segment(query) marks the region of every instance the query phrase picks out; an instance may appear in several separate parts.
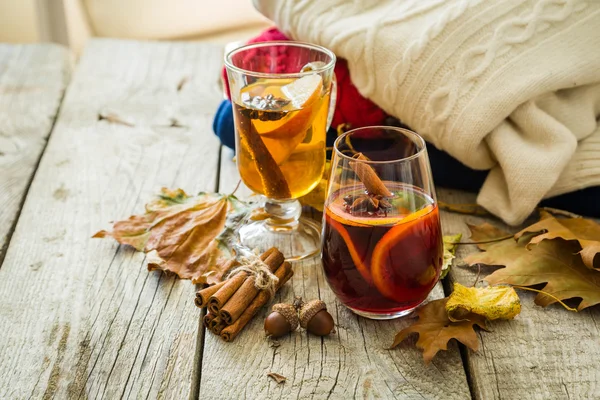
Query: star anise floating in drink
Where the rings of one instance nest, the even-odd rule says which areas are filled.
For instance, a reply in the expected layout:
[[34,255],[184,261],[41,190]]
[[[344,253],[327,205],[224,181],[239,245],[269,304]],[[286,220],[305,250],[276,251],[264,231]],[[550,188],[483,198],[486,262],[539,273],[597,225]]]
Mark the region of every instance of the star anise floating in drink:
[[287,112],[282,110],[282,108],[289,104],[290,100],[279,97],[276,97],[272,94],[268,94],[264,97],[258,96],[252,96],[248,93],[242,93],[242,102],[252,108],[244,108],[242,111],[248,115],[244,115],[251,119],[257,119],[263,121],[275,121],[280,119],[287,115]]
[[392,208],[392,204],[381,195],[366,194],[357,195],[348,195],[344,197],[344,204],[346,211],[352,214],[358,214],[365,213],[371,216],[374,215],[383,215],[387,216],[388,211]]

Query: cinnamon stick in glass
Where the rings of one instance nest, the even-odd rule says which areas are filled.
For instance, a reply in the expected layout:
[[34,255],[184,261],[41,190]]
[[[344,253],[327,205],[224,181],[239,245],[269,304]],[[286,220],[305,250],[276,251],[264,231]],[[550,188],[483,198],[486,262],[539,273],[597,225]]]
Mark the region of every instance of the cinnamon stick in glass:
[[[260,290],[255,285],[255,281],[254,277],[247,278],[242,285],[220,310],[218,314],[227,325],[229,325],[236,321],[242,314],[253,300],[258,294]],[[276,250],[262,261],[268,266],[269,270],[273,273],[277,270],[284,261],[284,256],[279,250],[275,249]]]
[[275,199],[287,199],[291,198],[291,193],[285,177],[279,166],[275,161],[250,119],[242,114],[240,107],[234,107],[234,110],[238,110],[238,118],[239,122],[237,126],[240,136],[247,146],[251,154],[255,161],[257,171],[261,179],[267,197]]
[[[237,291],[247,278],[248,274],[244,272],[240,272],[225,281],[226,283],[208,299],[208,307],[209,311],[217,315],[221,309],[227,302]],[[260,259],[264,262],[269,256],[275,252],[281,253],[275,248],[271,248],[261,255]]]
[[[356,162],[350,161],[349,165],[354,171],[369,193],[375,195],[380,195],[384,197],[390,197],[394,195],[387,188],[379,177],[374,169],[369,164],[362,162]],[[361,153],[357,153],[353,158],[360,160],[367,161],[368,159]]]
[[223,286],[224,286],[227,281],[223,281],[216,284],[207,287],[197,291],[196,296],[194,302],[197,307],[202,308],[207,307],[208,303],[210,297],[214,294]]
[[[232,324],[226,327],[221,331],[220,335],[222,339],[228,342],[232,341],[247,324],[270,299],[269,293],[261,291],[248,306],[240,317]],[[275,290],[279,290],[293,275],[293,271],[290,264],[288,262],[284,262],[277,270],[274,274],[280,279]]]

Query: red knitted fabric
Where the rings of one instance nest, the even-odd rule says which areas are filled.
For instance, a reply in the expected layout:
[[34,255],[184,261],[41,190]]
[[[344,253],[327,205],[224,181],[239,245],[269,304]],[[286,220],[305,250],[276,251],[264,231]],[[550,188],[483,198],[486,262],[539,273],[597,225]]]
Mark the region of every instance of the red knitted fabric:
[[[346,123],[350,124],[352,128],[374,125],[383,125],[385,119],[388,115],[370,100],[360,95],[356,87],[352,84],[346,60],[338,58],[334,70],[337,83],[337,97],[335,110],[332,122],[332,127],[335,128],[341,124]],[[251,39],[248,43],[254,43],[281,40],[289,40],[285,35],[274,27],[268,29],[255,38]],[[231,98],[229,91],[227,74],[223,68],[223,77],[228,98]],[[280,55],[285,59],[285,54]]]

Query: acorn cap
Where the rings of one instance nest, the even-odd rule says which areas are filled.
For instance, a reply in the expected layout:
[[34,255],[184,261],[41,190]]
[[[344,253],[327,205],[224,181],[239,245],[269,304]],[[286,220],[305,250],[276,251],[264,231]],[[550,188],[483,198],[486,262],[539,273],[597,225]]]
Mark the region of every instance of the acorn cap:
[[300,324],[302,328],[307,329],[308,324],[315,315],[322,310],[326,310],[326,304],[321,300],[313,300],[304,304],[299,312]]
[[291,304],[280,303],[273,305],[272,310],[273,312],[277,312],[283,316],[287,320],[291,327],[291,331],[295,331],[298,327],[298,316],[295,309]]

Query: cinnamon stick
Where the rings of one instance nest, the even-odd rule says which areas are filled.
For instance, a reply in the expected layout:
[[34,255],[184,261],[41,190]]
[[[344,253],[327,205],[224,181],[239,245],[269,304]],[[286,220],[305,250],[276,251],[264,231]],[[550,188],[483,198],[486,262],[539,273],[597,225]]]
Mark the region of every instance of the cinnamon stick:
[[220,334],[225,327],[227,326],[225,322],[221,320],[214,324],[213,325],[210,329],[211,332],[216,335],[220,335]]
[[[242,314],[253,300],[259,294],[259,289],[255,287],[254,277],[247,278],[242,285],[221,309],[218,314],[227,325],[229,325],[236,321]],[[268,255],[263,261],[268,267],[273,274],[277,270],[284,261],[284,256],[279,250],[275,249],[275,251]]]
[[[226,283],[208,299],[208,308],[210,312],[217,315],[221,309],[236,292],[247,278],[248,274],[244,272],[240,272],[225,281]],[[275,252],[280,252],[275,248],[269,249],[260,256],[260,259],[264,262],[269,256]]]
[[[392,193],[387,188],[372,167],[366,163],[362,162],[356,162],[350,161],[349,165],[353,170],[364,185],[369,193],[375,195],[380,195],[384,197],[391,197]],[[368,159],[361,153],[357,153],[354,157],[355,159],[367,161]]]
[[196,296],[194,302],[197,307],[202,308],[207,307],[209,298],[219,290],[223,286],[224,286],[227,281],[223,281],[216,284],[207,287],[201,290],[197,291]]
[[238,122],[237,126],[239,135],[246,144],[255,162],[258,173],[260,177],[267,197],[277,199],[288,199],[292,197],[290,190],[285,177],[258,133],[255,129],[250,118],[242,114],[242,108],[236,104],[234,108],[237,112],[237,118]]
[[211,330],[217,325],[222,322],[221,318],[217,315],[210,321],[208,325],[208,329]]
[[[226,327],[221,331],[220,335],[222,339],[228,342],[232,341],[264,305],[270,300],[269,294],[262,290],[253,300],[238,319],[232,324]],[[275,290],[279,290],[293,275],[293,271],[290,264],[288,262],[284,262],[277,270],[274,274],[280,279]]]
[[205,315],[203,319],[203,323],[204,327],[208,329],[210,327],[211,321],[215,319],[216,317],[216,315],[211,313],[209,313]]

